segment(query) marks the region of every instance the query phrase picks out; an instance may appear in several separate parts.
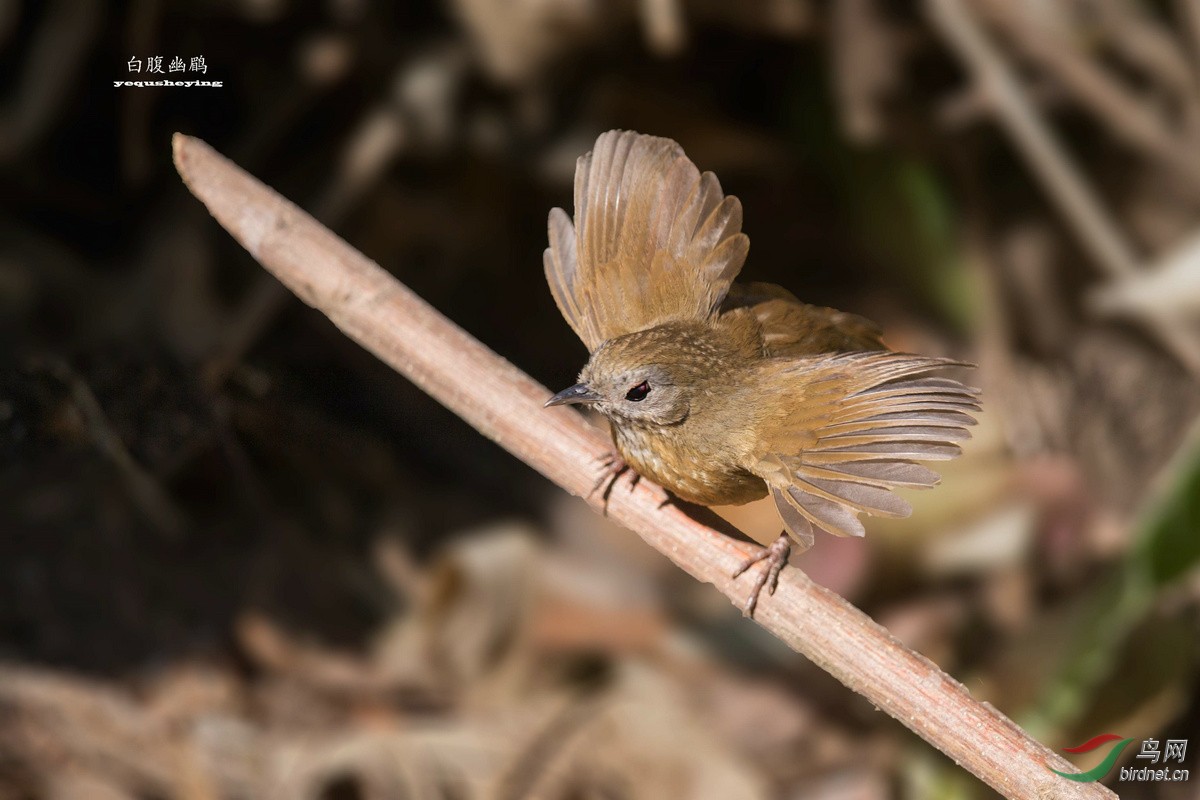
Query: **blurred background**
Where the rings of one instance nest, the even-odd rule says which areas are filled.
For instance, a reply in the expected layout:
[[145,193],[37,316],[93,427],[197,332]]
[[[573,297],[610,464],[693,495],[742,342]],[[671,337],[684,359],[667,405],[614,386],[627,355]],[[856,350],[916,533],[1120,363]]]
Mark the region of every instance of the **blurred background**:
[[[647,800],[852,800],[994,797],[980,783],[758,628],[721,597],[476,434],[279,287],[189,196],[169,161],[172,132],[196,134],[316,216],[492,348],[553,389],[570,384],[587,354],[556,311],[541,274],[547,210],[571,204],[572,165],[602,131],[617,127],[672,137],[743,202],[752,247],[744,279],[777,281],[805,299],[880,321],[893,348],[973,359],[987,409],[964,458],[945,466],[943,487],[915,495],[912,519],[869,523],[865,541],[821,537],[802,565],[1057,750],[1108,732],[1141,740],[1189,740],[1190,783],[1109,782],[1123,797],[1177,800],[1200,792],[1200,435],[1200,5],[1190,0],[929,0],[915,4],[874,0],[467,0],[395,4],[354,0],[207,0],[203,2],[51,0],[0,5],[0,800],[223,800],[227,798]],[[114,87],[114,82],[164,78],[221,81],[221,87]],[[776,526],[769,504],[728,511],[745,528]],[[1135,743],[1118,763],[1140,768]],[[1102,751],[1070,758],[1086,770]]]

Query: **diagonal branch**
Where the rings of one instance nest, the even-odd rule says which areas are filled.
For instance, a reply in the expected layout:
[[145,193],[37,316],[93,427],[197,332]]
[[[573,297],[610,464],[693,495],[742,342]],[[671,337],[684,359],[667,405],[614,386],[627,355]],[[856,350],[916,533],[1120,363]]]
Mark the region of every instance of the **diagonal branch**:
[[[304,301],[326,314],[339,328],[497,443],[575,496],[587,496],[598,475],[600,457],[611,449],[606,436],[569,408],[542,409],[548,391],[463,331],[379,267],[296,207],[195,138],[175,134],[174,161],[186,184],[218,220],[252,255]],[[1070,772],[1072,767],[987,704],[974,701],[964,687],[925,658],[903,646],[885,630],[840,597],[814,583],[798,569],[785,570],[776,594],[762,601],[755,619],[780,639],[902,723],[1008,798],[1111,798],[1115,796],[1097,783],[1075,783],[1053,775],[1047,767]],[[643,481],[630,488],[628,476],[610,497],[607,512],[700,581],[711,583],[741,607],[752,581],[730,579],[751,546],[730,538],[665,502],[662,490]],[[601,499],[593,496],[588,502],[599,509]]]

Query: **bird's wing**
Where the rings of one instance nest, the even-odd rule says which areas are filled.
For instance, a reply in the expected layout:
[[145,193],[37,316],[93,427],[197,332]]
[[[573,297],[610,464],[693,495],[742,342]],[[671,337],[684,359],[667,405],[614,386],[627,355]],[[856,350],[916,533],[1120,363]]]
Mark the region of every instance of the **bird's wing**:
[[881,338],[882,332],[873,322],[855,314],[803,303],[785,289],[773,284],[757,283],[733,284],[721,307],[722,315],[743,308],[754,317],[761,331],[763,350],[768,357],[794,357],[833,353],[886,350]]
[[766,481],[789,530],[803,543],[811,543],[811,525],[841,536],[861,536],[865,532],[857,514],[903,517],[912,512],[909,504],[890,490],[899,487],[932,487],[940,480],[936,473],[914,461],[951,459],[961,453],[957,442],[969,438],[967,427],[976,423],[970,413],[979,410],[977,391],[952,379],[926,375],[930,370],[962,364],[958,361],[873,351],[794,360],[784,368],[772,359],[763,363],[763,392],[789,398],[786,404],[759,421],[759,444],[747,467]]
[[545,274],[560,311],[591,352],[605,341],[669,321],[706,319],[715,314],[745,259],[750,241],[741,231],[742,209],[736,197],[725,197],[715,176],[710,172],[701,174],[675,141],[624,131],[610,131],[599,136],[592,151],[578,160],[575,172],[575,223],[561,208],[552,210],[549,217],[549,245],[544,255]]

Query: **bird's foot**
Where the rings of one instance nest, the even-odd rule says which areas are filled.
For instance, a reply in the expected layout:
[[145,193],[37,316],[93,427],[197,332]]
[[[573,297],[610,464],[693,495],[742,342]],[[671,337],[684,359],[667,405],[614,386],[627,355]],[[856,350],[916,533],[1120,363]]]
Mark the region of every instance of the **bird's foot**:
[[777,587],[780,572],[787,563],[791,550],[791,539],[785,531],[773,543],[746,559],[732,575],[735,580],[757,562],[766,561],[767,565],[759,574],[743,609],[744,616],[752,617],[758,602],[759,596],[764,587],[773,595]]
[[[600,458],[602,470],[588,495],[590,497],[600,490],[605,512],[607,511],[608,502],[614,487],[620,476],[631,469],[630,465],[624,460],[616,450],[612,450]],[[630,491],[634,488],[642,477],[634,470],[630,483]]]

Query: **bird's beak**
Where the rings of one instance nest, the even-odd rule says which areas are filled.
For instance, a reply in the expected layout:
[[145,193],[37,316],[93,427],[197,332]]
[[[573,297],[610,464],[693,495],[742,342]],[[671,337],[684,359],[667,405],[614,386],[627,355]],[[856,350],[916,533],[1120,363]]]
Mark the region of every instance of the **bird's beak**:
[[594,403],[600,399],[599,395],[594,392],[586,384],[580,383],[563,390],[553,396],[545,403],[544,407],[572,404],[581,404]]

